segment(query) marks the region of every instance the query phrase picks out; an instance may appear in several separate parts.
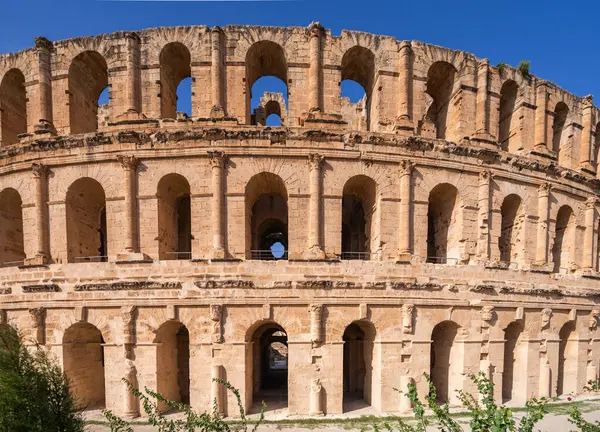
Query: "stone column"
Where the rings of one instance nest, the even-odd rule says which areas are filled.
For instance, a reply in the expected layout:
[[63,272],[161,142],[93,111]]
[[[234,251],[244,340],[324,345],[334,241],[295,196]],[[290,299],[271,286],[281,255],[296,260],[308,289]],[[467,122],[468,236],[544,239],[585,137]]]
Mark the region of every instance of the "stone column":
[[549,198],[551,187],[549,183],[544,183],[539,187],[538,194],[538,216],[537,235],[536,258],[536,265],[541,266],[546,266],[548,263],[548,248],[549,202]]
[[410,41],[401,41],[399,49],[400,60],[399,77],[398,110],[398,117],[396,120],[395,130],[404,131],[406,135],[410,135],[414,132],[413,115],[413,100],[412,96],[413,88],[412,46]]
[[414,379],[410,376],[404,375],[400,377],[400,389],[402,393],[400,396],[400,406],[399,408],[401,413],[406,413],[411,411],[412,407],[412,403],[408,397],[408,386],[414,383]]
[[125,107],[127,112],[141,113],[141,91],[140,86],[141,82],[140,71],[140,37],[135,33],[128,33],[126,37],[127,45],[127,86],[126,105]]
[[311,322],[310,324],[311,334],[311,341],[313,345],[322,343],[322,310],[323,306],[319,304],[313,304],[309,306],[309,310]]
[[580,168],[592,172],[596,172],[594,165],[594,158],[592,154],[592,147],[591,143],[592,137],[592,120],[594,108],[593,103],[593,95],[589,95],[583,98],[582,109],[582,119],[583,127],[581,139]]
[[38,37],[34,40],[37,52],[38,66],[38,84],[39,88],[38,97],[39,109],[37,122],[34,127],[36,131],[53,131],[52,94],[51,59],[51,52],[54,50],[53,43],[44,37]]
[[224,259],[227,255],[224,243],[224,206],[224,170],[227,157],[223,151],[209,151],[208,155],[212,170],[212,189],[213,195],[211,211],[211,221],[213,237],[213,242],[211,254],[211,259]]
[[322,386],[321,382],[319,378],[314,378],[311,383],[309,403],[309,415],[314,416],[323,416],[322,399]]
[[125,219],[123,232],[125,245],[123,255],[126,256],[118,258],[125,260],[134,259],[131,255],[137,253],[137,173],[137,168],[139,161],[135,156],[130,156],[120,155],[116,157],[124,169],[124,202],[125,210],[124,215]]
[[478,208],[478,229],[477,252],[478,259],[482,261],[488,261],[490,258],[490,202],[490,188],[492,177],[491,171],[482,171],[479,175]]
[[475,141],[479,141],[496,146],[495,139],[490,132],[489,92],[489,82],[490,76],[488,59],[483,59],[478,63],[477,72],[476,114],[475,124],[476,122],[476,131],[474,137],[473,137]]
[[585,222],[585,228],[583,248],[583,270],[594,270],[594,252],[596,248],[594,244],[595,234],[595,221],[596,205],[598,201],[595,197],[591,197],[586,201]]
[[541,151],[547,152],[549,144],[551,147],[551,142],[548,144],[548,116],[547,112],[548,106],[547,83],[541,82],[536,85],[536,103],[535,118],[534,141],[534,145]]
[[319,112],[323,112],[323,105],[322,101],[323,97],[322,92],[322,58],[321,43],[324,30],[323,26],[318,22],[313,22],[308,26],[309,38],[309,61],[310,65],[309,70],[309,112],[317,111]]
[[412,213],[412,175],[414,164],[408,160],[402,160],[400,163],[400,212],[399,235],[399,261],[406,262],[410,262],[412,255],[411,241]]
[[32,308],[28,310],[29,314],[30,314],[31,326],[33,333],[35,343],[40,345],[44,345],[45,341],[45,308],[41,307],[36,308]]
[[223,401],[223,387],[217,380],[223,380],[223,366],[216,364],[212,366],[211,370],[211,374],[212,382],[211,380],[210,402],[211,408],[216,405],[217,414],[222,417],[224,416]]
[[35,223],[37,235],[37,245],[34,257],[30,257],[25,261],[29,265],[43,265],[49,261],[48,228],[47,190],[47,182],[49,170],[44,164],[33,163],[32,168],[34,178],[35,196]]
[[324,157],[316,153],[311,153],[308,157],[310,180],[309,178],[310,190],[309,217],[309,234],[308,249],[305,255],[306,259],[324,259],[325,255],[321,245],[321,188],[321,167],[324,161]]
[[130,384],[124,383],[123,390],[123,416],[129,418],[134,418],[139,417],[139,411],[138,400],[130,390],[138,388],[137,370],[133,361],[134,356],[135,334],[135,320],[136,306],[123,306],[121,309],[121,316],[123,328],[123,340],[124,372],[123,377]]
[[216,118],[223,117],[225,116],[223,91],[224,83],[224,75],[223,54],[222,49],[223,43],[222,38],[224,34],[223,30],[220,27],[216,26],[211,29],[211,74],[212,96],[212,102],[211,117]]

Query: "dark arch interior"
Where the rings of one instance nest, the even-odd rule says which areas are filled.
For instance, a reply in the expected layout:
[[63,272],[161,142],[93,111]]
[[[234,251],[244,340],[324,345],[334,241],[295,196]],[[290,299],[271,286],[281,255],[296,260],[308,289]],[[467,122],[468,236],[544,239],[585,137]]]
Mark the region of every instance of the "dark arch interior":
[[[191,115],[191,85],[193,80],[191,78],[191,56],[187,47],[179,42],[174,42],[166,45],[162,50],[160,55],[161,111],[162,118],[168,118],[175,119],[179,110],[189,110],[186,114]],[[178,99],[178,93],[186,97],[186,101]]]
[[553,132],[552,145],[552,149],[560,158],[561,143],[562,145],[564,130],[569,110],[568,106],[563,102],[559,102],[556,106],[554,111]]
[[27,99],[25,85],[25,78],[22,72],[17,69],[10,69],[4,76],[0,84],[0,97],[2,100],[2,110],[0,114],[1,124],[1,134],[0,139],[3,145],[9,145],[19,142],[19,135],[27,132],[27,112],[26,105]]
[[[156,341],[158,345],[157,352],[157,370],[160,371],[160,378],[157,384],[157,389],[159,393],[169,400],[190,404],[190,349],[189,332],[186,326],[180,322],[173,320],[162,324],[157,332]],[[168,409],[167,404],[159,404],[159,408],[164,412]]]
[[186,179],[182,176],[178,174],[168,174],[159,181],[157,193],[158,199],[158,208],[159,258],[162,260],[185,259],[191,259],[192,234],[191,233],[191,209],[190,186]]
[[452,359],[456,351],[455,340],[458,333],[459,326],[455,323],[451,321],[444,321],[434,327],[432,334],[432,342],[430,354],[430,373],[432,381],[436,388],[437,392],[437,397],[439,402],[448,402],[451,393],[457,386],[457,377],[456,370],[452,368]]
[[515,397],[515,393],[518,389],[519,381],[526,373],[526,366],[523,362],[522,356],[520,352],[520,341],[523,330],[523,326],[521,322],[512,322],[504,331],[505,338],[504,353],[504,363],[502,381],[502,398],[503,402],[507,402],[511,400]]
[[429,197],[428,214],[427,255],[427,262],[446,264],[456,264],[457,254],[456,250],[459,239],[457,238],[459,225],[456,220],[456,212],[458,193],[457,189],[453,186],[449,184],[442,184],[435,187],[431,192]]
[[452,96],[456,72],[455,68],[447,62],[440,61],[435,63],[429,68],[426,89],[426,93],[432,98],[432,102],[428,109],[426,116],[436,127],[436,134],[437,138],[449,138],[448,129],[449,124],[452,122],[450,101]]
[[344,186],[342,198],[342,250],[341,259],[351,259],[370,260],[371,251],[371,246],[373,227],[373,216],[376,212],[376,202],[377,187],[374,181],[368,177],[361,175],[357,175],[348,180]]
[[517,149],[512,146],[511,139],[516,132],[515,124],[513,121],[518,89],[516,82],[512,80],[508,80],[503,85],[501,89],[499,116],[499,129],[498,140],[502,149],[506,151],[516,151]]
[[569,271],[569,260],[572,259],[571,253],[573,245],[573,236],[574,234],[572,225],[573,213],[572,209],[568,206],[562,206],[559,210],[556,218],[554,242],[552,250],[553,264],[553,272],[558,273],[565,273]]
[[18,192],[10,187],[0,192],[0,266],[12,266],[21,265],[25,259],[23,228],[22,200]]
[[352,323],[346,327],[343,336],[344,345],[343,354],[343,411],[347,412],[355,410],[371,404],[372,384],[372,375],[373,343],[375,336],[375,330],[372,324],[362,321],[358,321]]
[[508,263],[512,262],[517,256],[518,251],[517,242],[520,238],[520,230],[522,222],[521,215],[521,198],[513,194],[506,197],[501,206],[501,234],[498,243],[501,261]]
[[[356,115],[364,117],[364,130],[370,130],[371,109],[373,96],[373,88],[375,80],[375,55],[365,47],[355,46],[346,51],[342,58],[340,90],[342,98],[348,98],[350,103],[355,106]],[[361,120],[355,125],[359,129],[363,129]]]

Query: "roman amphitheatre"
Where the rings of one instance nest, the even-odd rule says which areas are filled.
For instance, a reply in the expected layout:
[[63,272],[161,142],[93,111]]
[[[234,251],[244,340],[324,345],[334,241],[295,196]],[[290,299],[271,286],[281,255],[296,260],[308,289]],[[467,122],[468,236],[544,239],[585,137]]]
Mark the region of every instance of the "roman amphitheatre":
[[[481,371],[494,380],[496,400],[522,406],[529,397],[577,395],[600,371],[600,218],[598,156],[600,145],[600,111],[590,96],[578,97],[543,79],[508,66],[496,67],[468,52],[349,30],[335,36],[316,22],[306,27],[200,26],[159,28],[54,41],[39,36],[32,48],[0,58],[0,324],[16,326],[33,343],[44,345],[61,363],[83,407],[111,409],[129,418],[140,415],[139,403],[126,391],[122,378],[204,411],[215,398],[222,415],[236,414],[234,397],[210,380],[220,376],[238,388],[249,411],[263,399],[293,415],[341,414],[362,403],[381,413],[410,411],[409,401],[393,390],[414,381],[422,395],[428,388],[422,373],[431,373],[441,400],[456,405],[456,389],[476,392],[467,375]],[[285,83],[286,93],[251,94],[255,81],[271,75]],[[177,86],[191,77],[191,116],[177,112]],[[365,97],[356,104],[341,96],[340,82],[352,79],[364,89]],[[264,125],[271,113],[281,117],[281,127]],[[100,94],[108,88],[108,104],[98,104]],[[260,106],[251,108],[251,97],[259,97]]]

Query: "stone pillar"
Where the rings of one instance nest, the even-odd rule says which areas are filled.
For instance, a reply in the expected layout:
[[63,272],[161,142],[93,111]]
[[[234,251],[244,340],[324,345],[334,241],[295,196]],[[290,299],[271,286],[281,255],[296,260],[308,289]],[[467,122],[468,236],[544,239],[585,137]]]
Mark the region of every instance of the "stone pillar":
[[27,257],[26,265],[43,265],[49,261],[48,222],[47,193],[47,182],[49,170],[44,164],[33,163],[32,168],[34,178],[35,196],[35,222],[37,237],[37,245],[34,257]]
[[322,305],[318,304],[314,304],[309,306],[310,320],[311,337],[311,341],[313,345],[320,344],[322,341]]
[[479,61],[477,69],[477,82],[476,105],[476,117],[475,121],[476,125],[475,129],[476,131],[473,137],[474,140],[483,144],[497,146],[495,139],[490,132],[489,89],[489,81],[490,77],[489,64],[489,59],[483,59]]
[[479,175],[478,208],[478,229],[477,252],[478,259],[482,261],[488,261],[490,257],[490,188],[492,177],[491,171],[482,171]]
[[591,143],[592,139],[592,119],[594,110],[593,101],[593,95],[589,95],[583,98],[582,109],[582,119],[583,127],[581,139],[580,168],[591,172],[596,172],[594,164],[594,158],[592,154],[592,147]]
[[135,33],[128,33],[126,38],[127,42],[127,86],[126,105],[125,107],[127,112],[141,113],[141,91],[140,62],[140,37]]
[[223,40],[222,40],[224,33],[220,27],[216,26],[211,29],[211,74],[212,96],[212,102],[211,117],[216,118],[225,117],[225,103],[223,95],[224,77],[223,50],[222,52]]
[[401,413],[406,413],[411,411],[412,407],[412,403],[408,397],[408,386],[414,383],[413,377],[404,375],[400,379],[400,389],[401,393],[400,398],[400,406],[399,408]]
[[544,183],[539,187],[538,194],[538,217],[537,234],[536,257],[536,266],[547,266],[548,262],[548,253],[549,205],[549,198],[551,187],[549,183]]
[[549,147],[552,143],[548,141],[548,116],[547,112],[548,106],[547,83],[541,82],[536,85],[536,104],[535,117],[534,140],[534,144],[537,150],[547,153]]
[[28,310],[30,317],[31,323],[31,327],[33,331],[34,342],[40,345],[44,345],[45,341],[45,330],[44,326],[45,316],[45,308],[41,307],[36,308],[32,308]]
[[402,41],[399,48],[400,60],[399,79],[398,108],[398,117],[396,121],[395,129],[406,131],[407,134],[411,134],[414,132],[413,115],[413,99],[412,94],[413,90],[412,86],[413,82],[412,46],[410,41]]
[[224,170],[227,157],[223,151],[209,151],[208,155],[212,170],[212,184],[213,198],[211,202],[211,223],[213,236],[213,242],[211,254],[211,259],[223,259],[227,257],[225,246],[224,233],[224,207],[225,203],[224,196]]
[[322,76],[322,58],[321,43],[324,30],[323,26],[318,22],[313,22],[308,26],[309,38],[309,61],[310,65],[309,70],[309,77],[308,81],[309,85],[309,112],[315,112],[313,111],[323,112]]
[[583,247],[583,270],[594,270],[594,252],[596,248],[594,244],[595,234],[595,221],[596,205],[598,201],[595,197],[591,197],[586,201],[585,222],[585,229]]
[[321,188],[321,167],[324,161],[324,157],[316,153],[312,153],[308,155],[309,172],[310,176],[309,183],[310,188],[309,219],[309,225],[308,248],[305,254],[305,259],[324,259],[325,255],[321,245]]
[[314,378],[311,383],[309,405],[309,415],[314,416],[323,416],[322,399],[322,385],[320,379]]
[[539,385],[539,389],[538,398],[546,398],[550,397],[551,393],[550,389],[551,383],[551,370],[548,358],[540,358],[540,368]]
[[118,260],[130,260],[140,258],[131,256],[137,253],[137,190],[137,168],[139,161],[135,156],[130,156],[120,155],[116,157],[124,169],[124,216],[123,232],[125,243],[124,251]]
[[411,241],[412,225],[412,175],[414,164],[408,160],[402,160],[400,163],[400,206],[399,241],[399,261],[406,262],[410,262],[412,255]]
[[134,418],[139,417],[139,411],[138,400],[130,390],[138,388],[137,370],[133,361],[134,356],[135,334],[135,320],[136,306],[123,306],[121,309],[121,316],[123,328],[123,344],[124,366],[124,371],[123,378],[130,384],[124,383],[123,390],[123,416],[129,418]]
[[211,372],[212,382],[211,380],[210,400],[211,408],[215,405],[217,413],[220,417],[224,417],[223,396],[223,388],[222,384],[215,380],[223,380],[223,366],[216,364],[212,366]]
[[38,100],[39,108],[37,122],[34,127],[38,133],[45,130],[50,132],[54,130],[53,122],[52,103],[52,87],[51,64],[51,52],[54,50],[53,43],[44,37],[38,37],[34,40],[37,52],[38,66]]

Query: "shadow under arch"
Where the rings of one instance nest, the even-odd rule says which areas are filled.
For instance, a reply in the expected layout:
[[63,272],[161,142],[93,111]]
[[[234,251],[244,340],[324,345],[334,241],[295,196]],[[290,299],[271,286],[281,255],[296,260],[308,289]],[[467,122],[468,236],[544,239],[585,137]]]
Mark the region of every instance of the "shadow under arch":
[[454,185],[447,183],[443,183],[435,186],[430,192],[428,202],[427,225],[427,262],[443,264],[457,264],[460,258],[461,236],[462,223],[460,215],[461,209],[459,191]]
[[[157,344],[156,367],[157,375],[157,391],[167,399],[188,404],[190,403],[190,336],[187,327],[181,322],[177,320],[171,320],[164,323],[158,328],[154,342]],[[163,411],[167,410],[168,406],[161,403],[158,408]]]
[[5,146],[19,142],[19,135],[27,132],[27,98],[25,84],[25,77],[23,73],[20,69],[13,68],[6,72],[0,83],[0,97],[2,100],[2,112],[0,118],[1,121],[0,126],[1,131],[0,142]]
[[370,177],[363,175],[356,175],[347,180],[342,190],[342,217],[341,226],[342,230],[341,259],[352,259],[369,260],[371,256],[377,249],[376,240],[377,236],[378,206],[379,202],[377,183]]
[[454,390],[462,388],[461,366],[463,362],[462,355],[462,350],[455,344],[460,326],[454,321],[446,320],[436,325],[432,331],[430,357],[430,373],[431,379],[436,388],[438,401],[442,403],[448,402],[454,405],[459,404]]
[[[363,88],[365,95],[364,108],[366,112],[366,131],[373,129],[371,123],[373,100],[373,90],[375,82],[375,56],[373,52],[367,48],[359,46],[353,46],[346,51],[343,56],[341,62],[341,82],[349,80],[357,83]],[[360,105],[360,101],[355,105]]]
[[372,404],[373,382],[373,368],[374,342],[376,335],[376,331],[375,327],[371,322],[364,320],[359,320],[353,322],[346,327],[342,338],[344,343],[343,352],[343,412],[348,412],[356,410]]
[[158,251],[160,260],[190,259],[192,243],[191,224],[191,202],[190,185],[186,178],[179,174],[172,173],[162,177],[157,185],[158,230]]
[[161,111],[161,118],[177,119],[178,103],[177,89],[181,82],[187,78],[191,78],[191,55],[189,49],[183,44],[179,42],[172,42],[165,45],[162,49],[159,56],[160,70],[160,79],[161,91],[160,95]]
[[22,201],[21,197],[17,190],[10,188],[5,188],[0,193],[0,267],[21,265],[26,257],[24,247],[23,220]]

